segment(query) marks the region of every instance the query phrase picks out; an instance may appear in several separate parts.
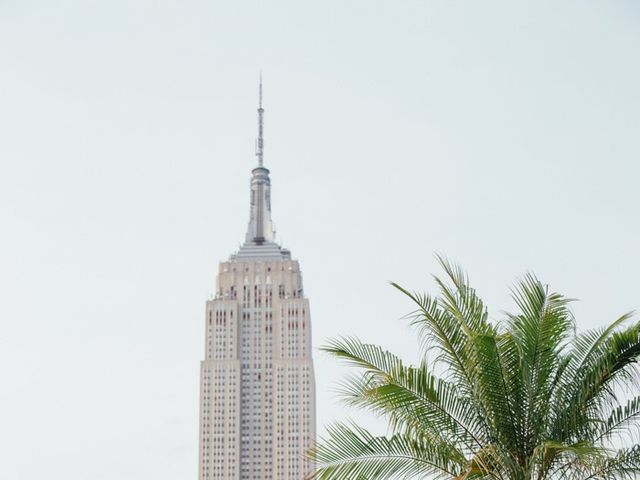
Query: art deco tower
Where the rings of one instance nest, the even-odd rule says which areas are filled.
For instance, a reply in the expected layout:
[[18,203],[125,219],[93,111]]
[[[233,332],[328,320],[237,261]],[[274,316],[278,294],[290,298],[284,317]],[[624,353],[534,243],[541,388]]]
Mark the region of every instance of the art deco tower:
[[206,303],[205,360],[201,362],[200,431],[200,480],[302,480],[312,469],[304,455],[315,439],[315,385],[311,346],[311,333],[309,301],[305,298],[299,264],[288,251],[275,242],[275,233],[271,219],[270,172],[263,164],[263,127],[262,84],[260,84],[259,131],[256,148],[258,164],[252,171],[250,194],[250,218],[245,241],[237,253],[219,265],[214,298]]

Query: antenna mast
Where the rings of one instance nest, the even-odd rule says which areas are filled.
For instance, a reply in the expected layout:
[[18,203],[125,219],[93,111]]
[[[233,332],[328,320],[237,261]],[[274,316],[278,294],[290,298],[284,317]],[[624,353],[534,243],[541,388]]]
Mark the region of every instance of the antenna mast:
[[259,94],[259,106],[258,111],[258,138],[256,144],[256,155],[258,158],[258,167],[263,168],[263,151],[264,147],[263,134],[263,116],[264,110],[262,104],[262,93],[263,89],[262,84],[262,73],[260,73]]

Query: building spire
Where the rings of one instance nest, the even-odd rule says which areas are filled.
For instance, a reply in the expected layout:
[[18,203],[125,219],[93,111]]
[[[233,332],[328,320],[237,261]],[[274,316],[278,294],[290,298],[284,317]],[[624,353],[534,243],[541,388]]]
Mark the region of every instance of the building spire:
[[263,132],[263,117],[264,111],[262,103],[262,94],[263,90],[262,77],[262,73],[260,73],[259,90],[259,106],[257,111],[258,113],[258,137],[256,143],[256,155],[258,158],[258,167],[260,168],[264,167],[263,160],[264,147]]
[[266,244],[273,243],[275,238],[275,233],[271,216],[271,203],[269,170],[264,167],[263,158],[263,113],[264,111],[262,101],[262,75],[260,75],[259,92],[258,119],[258,137],[256,141],[256,155],[258,158],[258,166],[252,170],[251,187],[251,196],[250,219],[246,237],[246,243],[253,244],[260,246]]

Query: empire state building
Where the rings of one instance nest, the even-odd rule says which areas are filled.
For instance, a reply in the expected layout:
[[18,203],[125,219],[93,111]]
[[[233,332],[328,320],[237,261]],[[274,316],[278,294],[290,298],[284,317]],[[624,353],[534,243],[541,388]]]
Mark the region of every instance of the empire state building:
[[292,260],[290,252],[276,243],[271,216],[271,193],[270,172],[263,164],[263,126],[262,87],[261,83],[258,113],[257,167],[251,171],[250,194],[250,216],[245,241],[237,252],[219,264],[214,298],[206,303],[205,330],[205,358],[201,363],[199,479],[250,480],[302,480],[311,472],[312,466],[305,456],[315,439],[315,386],[313,360],[311,354],[311,331],[309,302],[304,293],[300,268],[297,260]]

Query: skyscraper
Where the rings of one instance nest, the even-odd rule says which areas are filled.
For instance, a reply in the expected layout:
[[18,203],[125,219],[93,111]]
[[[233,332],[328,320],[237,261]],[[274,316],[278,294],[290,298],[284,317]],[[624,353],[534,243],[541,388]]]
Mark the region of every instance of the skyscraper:
[[214,298],[206,303],[205,336],[205,359],[201,364],[199,479],[250,480],[302,480],[312,469],[305,455],[315,439],[315,385],[311,346],[311,332],[309,302],[304,293],[300,268],[289,252],[277,243],[271,217],[270,173],[263,163],[263,114],[261,81],[258,114],[257,167],[252,170],[250,189],[250,219],[244,243],[236,253],[219,265]]

